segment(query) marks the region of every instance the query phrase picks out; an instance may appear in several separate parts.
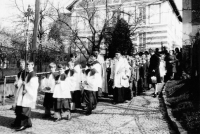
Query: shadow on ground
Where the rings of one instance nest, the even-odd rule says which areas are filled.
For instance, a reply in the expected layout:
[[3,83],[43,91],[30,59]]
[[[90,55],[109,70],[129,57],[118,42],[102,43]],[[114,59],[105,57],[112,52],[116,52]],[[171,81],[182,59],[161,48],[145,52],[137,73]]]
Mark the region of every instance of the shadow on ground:
[[171,134],[180,134],[180,132],[179,132],[177,127],[174,127],[173,123],[174,124],[173,122],[169,117],[167,113],[167,109],[165,104],[164,101],[163,97],[160,97],[159,100],[159,108],[163,116],[163,119],[167,122],[169,130],[171,130],[170,133]]
[[14,118],[2,116],[0,116],[0,126],[7,127],[7,128],[11,128],[11,125],[13,121],[14,123]]

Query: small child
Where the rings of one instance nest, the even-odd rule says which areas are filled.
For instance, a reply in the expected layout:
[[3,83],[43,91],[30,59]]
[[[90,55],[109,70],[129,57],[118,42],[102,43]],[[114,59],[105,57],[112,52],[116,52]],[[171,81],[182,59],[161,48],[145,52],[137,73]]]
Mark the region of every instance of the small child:
[[45,113],[43,117],[43,118],[47,118],[51,117],[51,110],[53,107],[53,93],[55,85],[55,79],[58,74],[58,73],[55,72],[56,68],[56,64],[52,62],[52,63],[49,64],[50,73],[47,78],[43,79],[41,82],[41,86],[42,90],[46,93],[45,94],[43,105],[45,108]]
[[69,120],[71,119],[70,104],[71,97],[70,88],[70,79],[66,76],[64,68],[66,68],[63,65],[59,64],[58,66],[59,74],[56,78],[56,84],[54,89],[53,98],[55,98],[54,109],[55,111],[54,118],[56,118],[55,122],[59,121],[63,118],[67,118],[65,119]]
[[70,84],[69,88],[70,86],[71,96],[72,97],[71,101],[70,106],[71,104],[71,111],[74,111],[75,109],[75,99],[76,99],[74,95],[75,83],[76,85],[75,81],[76,83],[76,73],[75,75],[76,71],[75,72],[74,67],[73,62],[69,62],[68,64],[68,68],[69,69],[65,70],[65,73],[68,79],[70,79],[70,83],[68,84]]

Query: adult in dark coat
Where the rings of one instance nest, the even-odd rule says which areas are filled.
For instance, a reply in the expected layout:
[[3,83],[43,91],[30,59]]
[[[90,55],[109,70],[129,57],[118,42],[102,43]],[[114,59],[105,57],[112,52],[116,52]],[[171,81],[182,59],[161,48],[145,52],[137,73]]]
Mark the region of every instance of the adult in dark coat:
[[[149,69],[149,73],[150,79],[153,75],[154,76],[157,78],[157,83],[160,83],[161,82],[160,73],[159,67],[160,65],[159,51],[157,47],[155,53],[151,56],[150,61]],[[152,84],[154,88],[154,92],[153,97],[157,96],[156,95],[155,93],[156,89],[155,91],[156,87],[156,83],[150,83]]]
[[176,73],[176,58],[174,54],[173,56],[173,52],[174,51],[170,50],[168,56],[167,54],[165,58],[166,66],[167,74],[166,74],[168,79],[173,79],[174,77],[174,73]]
[[181,65],[182,59],[182,54],[179,50],[179,48],[175,48],[175,52],[177,53],[175,53],[177,61],[176,64],[176,69],[177,73],[175,77],[177,78],[175,79],[180,79],[180,78],[182,74],[182,69]]

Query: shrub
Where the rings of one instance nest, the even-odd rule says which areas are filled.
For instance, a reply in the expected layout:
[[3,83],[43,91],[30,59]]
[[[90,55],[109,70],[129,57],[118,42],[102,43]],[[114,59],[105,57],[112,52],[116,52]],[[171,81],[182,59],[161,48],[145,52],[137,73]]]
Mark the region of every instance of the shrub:
[[186,125],[186,129],[191,132],[194,133],[199,133],[200,131],[200,111],[191,111],[183,113],[183,120],[182,122],[185,127]]
[[175,109],[172,109],[172,113],[175,117],[179,119],[180,117],[181,119],[182,114],[181,113],[193,110],[195,109],[193,103],[191,101],[187,101],[185,102],[179,103]]
[[179,103],[190,99],[191,95],[192,94],[186,93],[185,93],[177,97],[175,97],[167,98],[166,101],[172,105],[175,105]]

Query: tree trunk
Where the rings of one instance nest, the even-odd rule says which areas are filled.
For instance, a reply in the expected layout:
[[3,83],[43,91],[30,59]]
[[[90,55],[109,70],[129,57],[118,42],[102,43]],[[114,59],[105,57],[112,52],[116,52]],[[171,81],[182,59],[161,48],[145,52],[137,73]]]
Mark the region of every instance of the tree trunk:
[[36,54],[37,44],[37,36],[38,32],[39,22],[40,8],[40,0],[36,0],[35,3],[35,17],[34,26],[33,35],[32,46],[31,51],[32,49],[31,61],[32,59],[34,63],[35,61]]

